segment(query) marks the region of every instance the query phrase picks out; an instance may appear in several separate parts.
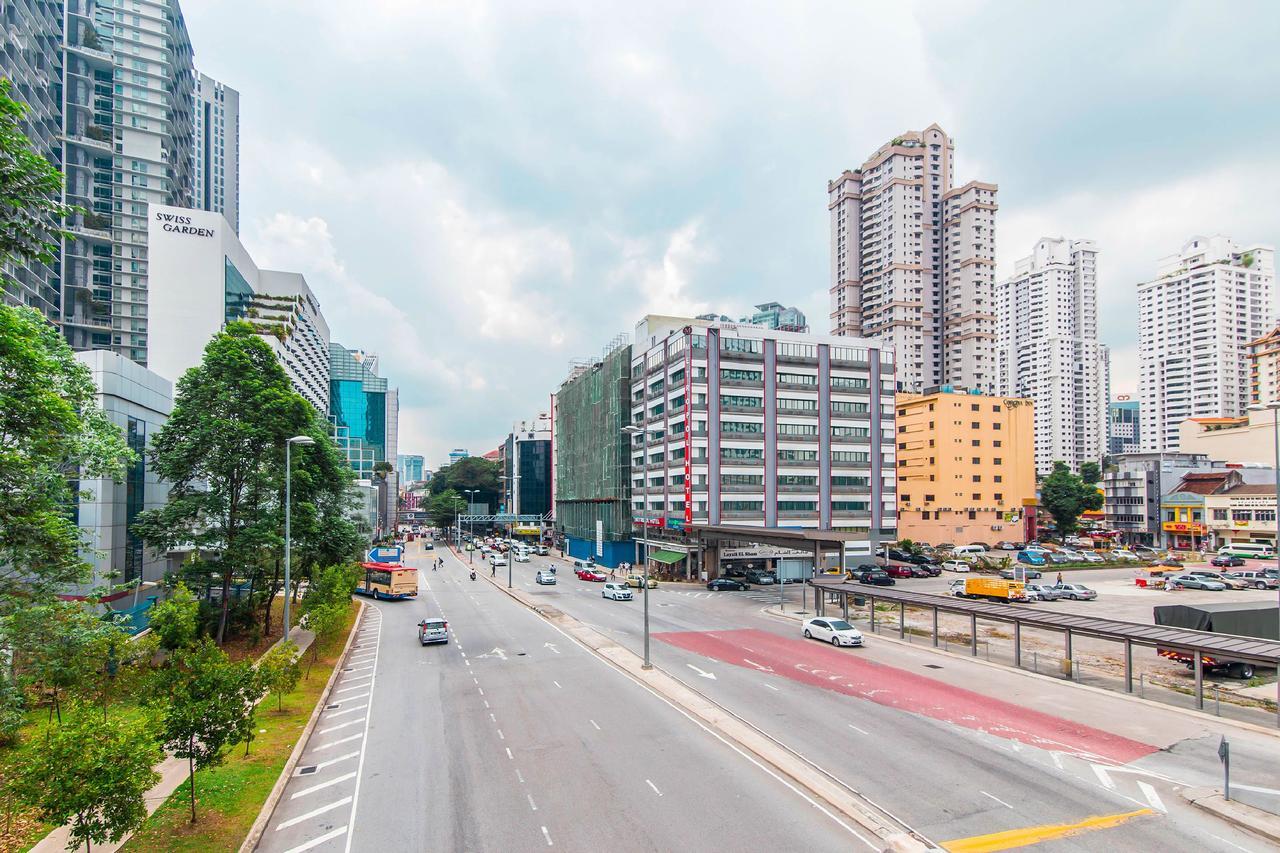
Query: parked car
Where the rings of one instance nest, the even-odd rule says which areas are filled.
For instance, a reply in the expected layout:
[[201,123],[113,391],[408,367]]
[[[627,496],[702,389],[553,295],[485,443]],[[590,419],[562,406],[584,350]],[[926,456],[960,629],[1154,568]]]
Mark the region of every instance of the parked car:
[[765,570],[750,569],[745,574],[745,578],[747,582],[761,585],[772,585],[776,580],[773,574]]
[[1079,584],[1069,584],[1063,583],[1054,585],[1059,592],[1061,598],[1076,600],[1092,600],[1097,598],[1097,592],[1089,587]]
[[1079,550],[1065,548],[1055,553],[1057,556],[1062,557],[1064,562],[1079,562],[1082,560],[1083,556]]
[[915,576],[912,567],[908,565],[889,565],[884,570],[886,574],[893,578],[911,578]]
[[1009,541],[996,542],[995,549],[1000,550],[1016,551],[1025,546]]
[[613,582],[606,582],[602,589],[602,597],[607,599],[629,601],[633,598],[631,590],[625,583]]
[[1219,581],[1190,574],[1179,574],[1166,579],[1166,584],[1175,589],[1192,589],[1218,591],[1222,591],[1227,588],[1225,584]]
[[537,555],[542,556],[549,556],[549,549],[544,545],[538,545],[535,549]]
[[493,567],[505,567],[509,564],[505,556],[495,555],[491,556],[489,561]]
[[1001,570],[999,573],[1000,577],[1007,579],[1039,579],[1043,576],[1039,570],[1029,567],[1024,568],[1016,567]]
[[536,573],[535,582],[540,585],[556,585],[556,575],[550,571],[546,570],[540,570]]
[[1252,570],[1241,570],[1222,573],[1229,577],[1243,582],[1256,589],[1274,589],[1280,586],[1280,581],[1275,576],[1275,570],[1262,571]]
[[1244,589],[1252,585],[1242,579],[1238,579],[1228,574],[1209,571],[1207,570],[1194,570],[1185,573],[1224,584],[1227,588],[1236,589]]
[[1073,561],[1065,552],[1059,551],[1046,555],[1050,563],[1057,564],[1065,564]]
[[1230,568],[1245,566],[1245,561],[1240,557],[1228,554],[1220,554],[1213,557],[1210,561],[1210,565],[1217,567]]
[[860,583],[872,585],[895,585],[896,581],[882,569],[877,568],[872,570],[857,571],[853,573],[852,579]]
[[950,560],[942,562],[941,567],[944,571],[948,571],[960,573],[968,573],[971,569],[970,564],[964,561],[958,560]]
[[[628,586],[636,588],[644,588],[646,579],[643,574],[631,574],[626,577],[625,581]],[[657,587],[658,583],[653,577],[649,577],[647,586],[651,589]]]
[[913,572],[916,577],[936,577],[941,575],[942,571],[941,565],[937,563],[931,562],[930,563],[917,565],[913,567]]
[[902,562],[908,561],[910,557],[908,553],[898,549],[890,548],[887,553],[888,558],[894,560]]
[[708,590],[715,591],[738,591],[750,589],[747,583],[731,578],[721,577],[708,582],[706,586]]
[[1045,584],[1026,584],[1024,588],[1029,597],[1034,593],[1038,598],[1038,600],[1051,601],[1055,601],[1061,598],[1061,593],[1056,587]]
[[1105,561],[1103,557],[1095,551],[1083,551],[1081,555],[1083,562],[1100,563]]
[[1151,566],[1156,567],[1182,568],[1184,564],[1175,558],[1169,557],[1165,557],[1165,558],[1153,561]]
[[1017,562],[1033,566],[1042,566],[1046,565],[1046,559],[1044,555],[1040,553],[1034,552],[1028,549],[1017,553],[1015,558]]
[[803,636],[807,639],[814,639],[829,642],[833,645],[840,646],[859,647],[863,645],[863,638],[860,632],[846,621],[839,619],[812,618],[805,621],[802,627]]
[[932,562],[932,557],[922,553],[920,554],[909,554],[904,561],[916,565],[922,565]]
[[1116,549],[1109,552],[1110,558],[1114,560],[1131,561],[1139,561],[1140,559],[1136,553],[1126,549]]

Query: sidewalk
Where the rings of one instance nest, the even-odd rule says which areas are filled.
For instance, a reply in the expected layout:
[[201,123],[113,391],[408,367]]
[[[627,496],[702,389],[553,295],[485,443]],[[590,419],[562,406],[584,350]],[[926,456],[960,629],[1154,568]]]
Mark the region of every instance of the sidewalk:
[[[153,768],[161,775],[160,781],[144,795],[146,812],[148,816],[154,813],[187,778],[189,768],[186,760],[169,757]],[[71,827],[63,826],[52,831],[31,848],[31,853],[62,853],[69,849],[68,842]],[[295,626],[288,637],[299,647],[299,656],[310,646],[314,638],[314,632]],[[94,846],[94,853],[114,853],[126,845],[132,833],[124,835],[117,843],[105,843]]]

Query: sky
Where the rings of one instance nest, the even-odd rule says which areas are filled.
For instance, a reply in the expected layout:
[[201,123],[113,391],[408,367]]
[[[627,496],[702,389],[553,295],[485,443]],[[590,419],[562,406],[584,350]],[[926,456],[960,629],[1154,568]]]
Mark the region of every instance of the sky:
[[1225,233],[1242,243],[1274,245],[1280,232],[1280,110],[1280,14],[1266,2],[852,2],[528,0],[182,0],[199,69],[241,91],[241,237],[260,266],[302,272],[318,296],[336,341],[380,354],[380,372],[400,388],[400,453],[422,453],[432,469],[456,446],[481,454],[496,447],[515,423],[546,411],[572,360],[595,356],[646,313],[745,315],[755,302],[777,301],[803,309],[816,333],[829,331],[829,242],[826,183],[902,132],[938,123],[955,139],[956,183],[977,179],[998,183],[997,270],[1005,276],[1041,235],[1093,239],[1099,244],[1100,336],[1112,349],[1112,393],[1136,391],[1136,285],[1194,234]]

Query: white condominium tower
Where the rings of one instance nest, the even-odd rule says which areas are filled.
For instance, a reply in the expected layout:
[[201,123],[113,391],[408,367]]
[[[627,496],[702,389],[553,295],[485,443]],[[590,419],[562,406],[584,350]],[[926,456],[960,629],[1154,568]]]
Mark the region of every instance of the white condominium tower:
[[195,208],[221,214],[238,234],[239,227],[239,92],[200,72],[197,79],[194,130],[195,143],[193,200]]
[[1246,345],[1270,331],[1273,323],[1274,248],[1260,245],[1244,249],[1226,236],[1192,237],[1179,253],[1160,260],[1155,279],[1138,284],[1139,380],[1141,442],[1144,451],[1178,451],[1180,423],[1189,418],[1235,418],[1243,415],[1250,400],[1250,372]]
[[1037,242],[1031,255],[1016,262],[1014,275],[995,284],[997,323],[996,357],[998,366],[997,394],[1010,397],[1028,397],[1034,400],[1035,463],[1038,475],[1049,474],[1055,461],[1064,461],[1076,472],[1084,462],[1100,462],[1104,452],[1108,377],[1105,350],[1098,342],[1096,261],[1097,249],[1093,241],[1043,237]]
[[857,170],[847,171],[828,185],[831,232],[831,319],[833,335],[871,338],[893,347],[897,360],[897,379],[902,390],[917,391],[945,384],[962,385],[986,392],[993,391],[997,380],[993,350],[995,334],[994,276],[996,185],[973,181],[958,187],[952,185],[954,145],[944,131],[935,124],[920,132],[908,131],[881,147]]

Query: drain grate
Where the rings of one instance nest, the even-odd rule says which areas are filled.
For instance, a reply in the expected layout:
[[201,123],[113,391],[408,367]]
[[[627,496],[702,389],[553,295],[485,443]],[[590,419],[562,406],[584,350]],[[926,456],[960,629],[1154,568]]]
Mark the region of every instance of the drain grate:
[[923,667],[933,669],[942,669],[943,666],[935,664],[925,664]]
[[298,768],[297,775],[301,776],[313,774],[317,772],[317,766],[309,765]]
[[523,652],[519,652],[521,653],[517,653],[517,656],[524,656],[527,654]]
[[336,709],[340,707],[340,703],[336,703],[332,704],[325,705],[325,710],[332,710]]

